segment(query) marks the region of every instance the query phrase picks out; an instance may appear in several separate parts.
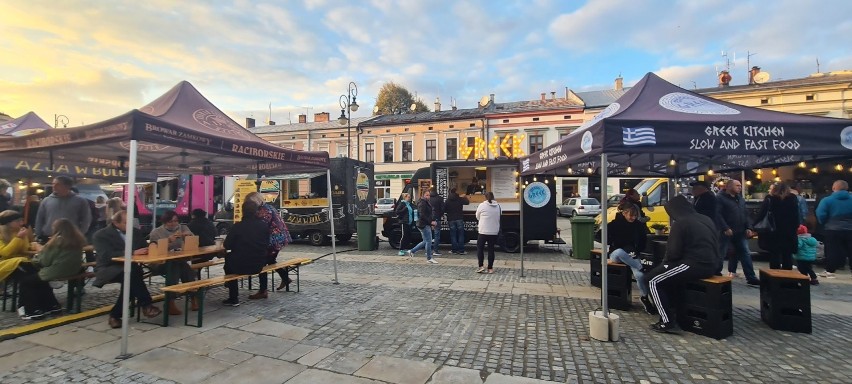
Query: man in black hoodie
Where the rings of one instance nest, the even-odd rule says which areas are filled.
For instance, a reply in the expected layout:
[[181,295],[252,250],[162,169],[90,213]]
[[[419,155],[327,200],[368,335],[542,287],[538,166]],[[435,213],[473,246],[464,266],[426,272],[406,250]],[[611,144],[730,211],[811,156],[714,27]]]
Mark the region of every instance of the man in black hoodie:
[[464,255],[465,233],[463,215],[463,205],[469,205],[469,200],[464,197],[460,197],[456,191],[456,189],[452,189],[447,199],[444,203],[444,211],[446,215],[450,230],[451,245],[452,245],[450,253]]
[[677,328],[674,315],[674,311],[671,305],[669,295],[677,289],[683,282],[706,278],[714,275],[716,264],[719,258],[719,250],[718,235],[713,221],[709,218],[696,212],[692,204],[690,204],[684,196],[680,195],[673,198],[665,205],[665,209],[673,221],[666,249],[666,253],[661,264],[647,275],[650,295],[660,314],[660,320],[651,326],[652,330],[660,332],[668,332]]

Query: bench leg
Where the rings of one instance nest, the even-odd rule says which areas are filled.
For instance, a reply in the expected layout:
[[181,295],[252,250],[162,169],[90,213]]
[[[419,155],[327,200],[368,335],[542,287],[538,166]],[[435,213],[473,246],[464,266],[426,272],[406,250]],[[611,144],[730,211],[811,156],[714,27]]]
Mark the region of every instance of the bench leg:
[[75,291],[75,282],[72,280],[67,280],[67,284],[66,311],[69,313],[73,313],[74,302],[74,298],[76,294]]

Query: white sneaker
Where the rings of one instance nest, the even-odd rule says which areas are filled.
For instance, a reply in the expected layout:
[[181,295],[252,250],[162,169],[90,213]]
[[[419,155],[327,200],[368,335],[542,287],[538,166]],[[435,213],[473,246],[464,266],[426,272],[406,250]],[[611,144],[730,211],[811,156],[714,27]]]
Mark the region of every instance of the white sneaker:
[[413,259],[414,254],[410,251],[412,250],[408,250],[407,252],[406,250],[406,255],[407,255],[409,259]]
[[821,277],[828,278],[834,278],[836,277],[835,273],[833,273],[825,271],[826,272],[824,272],[817,274]]
[[438,264],[438,261],[433,258],[434,259],[428,259],[427,262],[433,264]]
[[443,255],[441,253],[437,251],[433,251],[433,255],[435,256],[439,256]]

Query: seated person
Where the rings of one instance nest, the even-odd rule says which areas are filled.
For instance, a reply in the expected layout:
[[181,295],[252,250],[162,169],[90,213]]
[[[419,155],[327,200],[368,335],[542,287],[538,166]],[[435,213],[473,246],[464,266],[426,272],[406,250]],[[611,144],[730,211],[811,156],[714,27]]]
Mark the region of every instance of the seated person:
[[199,246],[208,246],[215,245],[215,239],[217,235],[217,231],[213,222],[209,220],[206,212],[201,209],[194,209],[192,212],[192,217],[187,226],[191,232],[199,237]]
[[23,319],[28,320],[41,318],[52,313],[61,312],[62,308],[56,298],[48,281],[76,275],[81,272],[83,247],[87,244],[84,234],[80,232],[72,222],[63,218],[55,221],[52,225],[52,236],[32,262],[33,268],[27,273],[18,277],[21,295],[21,302],[24,309]]
[[636,280],[641,295],[640,299],[646,312],[650,314],[657,314],[649,299],[647,286],[643,278],[642,265],[638,257],[640,252],[646,248],[646,225],[638,220],[638,207],[631,203],[627,202],[619,205],[616,217],[608,225],[608,231],[609,259],[615,262],[622,263],[630,267]]
[[[110,312],[108,323],[112,328],[121,328],[121,318],[123,314],[122,301],[124,287],[123,282],[124,265],[120,262],[114,262],[112,258],[124,256],[127,211],[117,211],[110,219],[110,223],[104,228],[96,232],[93,236],[93,243],[97,257],[95,271],[95,279],[93,286],[100,288],[109,283],[118,283],[122,285],[117,297],[116,303]],[[141,266],[137,263],[131,263],[129,294],[131,300],[135,300],[143,315],[149,318],[158,316],[162,311],[152,304],[152,299],[144,281]],[[139,230],[134,228],[132,232],[132,249],[134,255],[144,255],[148,253],[147,243]]]
[[[193,234],[187,226],[180,223],[177,213],[173,210],[166,210],[161,216],[160,220],[162,224],[150,232],[149,238],[152,243],[162,239],[168,239],[169,245],[168,249],[172,251],[182,249],[185,236],[192,236]],[[196,274],[191,268],[188,262],[174,262],[180,281],[184,283],[196,280]],[[169,302],[169,315],[179,315],[182,313],[173,300]],[[191,311],[198,311],[198,305],[194,295],[190,295],[191,299]],[[162,269],[158,269],[151,272],[162,273],[166,272]]]
[[648,282],[650,295],[660,315],[660,320],[651,326],[652,331],[667,332],[677,329],[674,310],[669,298],[684,282],[712,277],[715,273],[720,250],[717,230],[713,220],[696,212],[692,204],[681,194],[666,202],[665,209],[673,221],[667,243],[666,252],[662,263],[646,274],[644,280]]
[[24,224],[23,216],[18,212],[11,210],[0,211],[0,282],[9,277],[21,264],[30,262],[30,255],[28,252],[31,247],[31,243],[34,239],[31,230],[23,226]]
[[[243,216],[241,221],[233,226],[224,242],[224,248],[230,251],[225,258],[224,273],[229,274],[258,274],[267,263],[267,247],[269,243],[270,232],[268,224],[256,215],[260,205],[252,199],[246,199],[242,207]],[[227,306],[239,306],[237,280],[224,283],[229,292],[228,298],[222,303]]]

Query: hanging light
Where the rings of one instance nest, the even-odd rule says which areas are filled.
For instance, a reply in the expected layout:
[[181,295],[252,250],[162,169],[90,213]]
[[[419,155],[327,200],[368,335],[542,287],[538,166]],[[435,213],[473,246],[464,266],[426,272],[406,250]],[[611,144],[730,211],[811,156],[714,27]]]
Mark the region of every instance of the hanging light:
[[777,176],[777,172],[778,174],[777,168],[772,168],[771,172],[773,176]]
[[799,168],[806,168],[807,166],[806,162],[803,160],[798,163]]
[[626,169],[626,173],[629,174],[632,172],[632,167],[630,163],[628,163],[628,165]]
[[815,167],[811,168],[811,172],[815,174],[819,172],[818,167],[814,166]]
[[587,173],[590,174],[592,174],[594,171],[590,164],[587,169]]
[[671,155],[669,163],[670,166],[676,166],[676,161],[673,155]]
[[781,180],[781,178],[777,176],[774,178],[775,183],[776,182],[780,182]]
[[513,173],[516,178],[519,174],[519,173],[518,171],[514,171]]
[[535,175],[533,178],[534,183],[535,182],[537,181],[537,177]]
[[746,183],[747,186],[751,186],[752,184],[751,180],[747,180]]
[[549,179],[545,178],[544,181],[545,184],[549,184]]
[[837,165],[836,163],[835,169],[838,171],[842,171],[843,169],[843,168],[842,164],[838,163]]
[[569,174],[573,174],[574,172],[571,165],[569,163],[567,170],[567,171]]
[[713,176],[715,173],[713,169],[712,165],[713,164],[709,165],[707,173],[708,176]]

